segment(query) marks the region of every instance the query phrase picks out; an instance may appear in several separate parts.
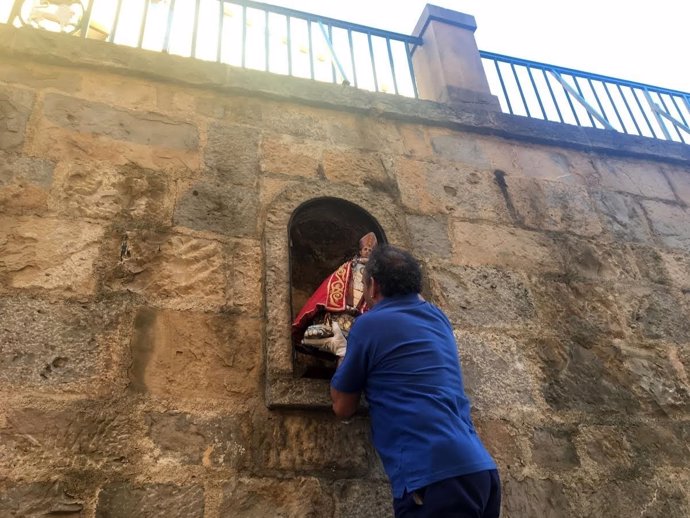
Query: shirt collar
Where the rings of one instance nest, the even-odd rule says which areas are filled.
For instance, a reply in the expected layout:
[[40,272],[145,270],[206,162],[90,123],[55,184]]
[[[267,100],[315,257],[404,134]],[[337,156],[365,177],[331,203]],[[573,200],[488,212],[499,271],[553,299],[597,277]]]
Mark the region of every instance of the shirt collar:
[[377,303],[370,311],[372,311],[392,305],[408,305],[417,303],[421,303],[423,301],[420,297],[419,294],[413,293],[414,294],[398,295],[390,297],[386,297]]

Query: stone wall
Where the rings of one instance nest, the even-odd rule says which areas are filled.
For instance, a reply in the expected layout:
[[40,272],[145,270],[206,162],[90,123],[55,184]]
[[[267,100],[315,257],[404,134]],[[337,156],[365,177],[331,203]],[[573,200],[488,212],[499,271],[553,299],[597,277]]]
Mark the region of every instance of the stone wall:
[[411,248],[424,262],[428,294],[454,322],[476,424],[502,469],[505,517],[689,516],[690,512],[690,352],[690,147],[483,112],[457,111],[448,106],[259,73],[50,34],[0,27],[0,516],[150,517],[382,517],[391,513],[386,479],[370,443],[366,415],[341,424],[324,409],[326,382],[290,378],[286,225],[292,211],[305,200],[325,195],[343,198],[371,211],[392,242]]

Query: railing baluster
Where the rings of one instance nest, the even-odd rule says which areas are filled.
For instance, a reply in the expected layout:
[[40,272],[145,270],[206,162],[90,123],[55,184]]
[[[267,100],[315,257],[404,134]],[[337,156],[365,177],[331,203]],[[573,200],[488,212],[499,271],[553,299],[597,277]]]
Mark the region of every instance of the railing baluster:
[[612,97],[608,88],[608,84],[604,82],[603,86],[606,93],[613,108],[617,118],[619,121],[624,132],[628,133],[627,132],[624,124],[622,118],[621,118],[615,103]]
[[307,21],[308,29],[308,49],[310,65],[310,75],[311,79],[315,79],[314,57],[313,52],[313,48],[312,25],[312,21]]
[[[678,105],[674,96],[671,96],[671,99],[683,123],[686,127],[690,126],[684,116],[682,112],[682,111]],[[688,143],[683,135],[681,135],[681,139],[684,143]]]
[[397,83],[394,63],[391,46],[390,39],[386,38],[387,47],[390,65],[392,74],[394,89],[395,94],[398,95],[398,87]]
[[637,134],[641,135],[641,131],[637,123],[633,113],[628,103],[620,84],[616,83],[617,88],[626,108],[635,127],[637,131]]
[[332,55],[331,63],[332,73],[332,82],[335,83],[337,82],[336,71],[334,60],[337,59],[333,46],[332,41],[333,43],[332,32],[332,25],[328,25],[328,45]]
[[246,5],[242,5],[242,31],[241,62],[241,66],[244,68],[246,65],[246,48],[247,26],[247,9]]
[[[582,99],[586,99],[581,88],[578,81],[578,76],[573,76],[573,79],[578,92],[578,93]],[[592,127],[596,127],[594,120],[594,118],[591,113],[591,112],[587,111],[588,116],[590,120]]]
[[498,60],[494,61],[494,62],[502,89],[505,97],[508,108],[510,114],[514,114],[514,113],[503,78],[500,68],[498,64]]
[[111,43],[114,42],[119,22],[120,14],[123,0],[117,0],[116,10],[112,29],[107,41]]
[[266,8],[265,13],[264,21],[265,27],[264,41],[265,49],[265,71],[268,72],[269,68],[270,59],[269,48],[270,43],[269,40],[269,12]]
[[[174,16],[175,4],[175,0],[171,0],[170,5],[168,11],[168,15],[167,19],[165,37],[164,35],[163,50],[164,52],[169,53],[170,38],[173,20]],[[224,2],[220,2],[221,8]]]
[[510,66],[512,70],[516,83],[517,87],[528,117],[532,117],[522,89],[519,78],[516,71],[515,67],[513,63],[511,63]]
[[225,2],[222,0],[218,0],[219,10],[218,39],[216,57],[216,62],[222,62],[222,52],[223,34],[225,13],[224,8]]
[[636,89],[631,89],[631,90],[642,115],[646,122],[654,138],[657,138],[656,133],[648,118],[642,105],[637,94],[637,93]]
[[287,27],[287,40],[286,44],[287,46],[288,68],[288,75],[292,76],[292,51],[291,28],[291,17],[287,15],[286,19]]
[[375,90],[377,92],[379,91],[376,70],[371,33],[367,33],[369,50],[372,68]]
[[667,140],[671,140],[670,134],[663,120],[659,114],[654,102],[652,99],[648,89],[643,89],[643,93],[652,112],[655,117],[658,124],[662,132]]
[[[666,113],[670,115],[670,112],[667,105],[663,98],[663,95],[659,94],[658,95],[658,96]],[[682,140],[683,138],[677,126],[674,124],[673,126],[679,138]]]
[[591,79],[592,78],[587,78],[588,83],[596,101],[600,111],[601,116],[607,120],[608,122],[608,118],[606,114],[605,110],[600,100],[593,83]]
[[150,0],[144,0],[144,9],[139,35],[138,43],[137,47],[142,49],[143,42],[146,26],[149,8],[150,8]]
[[192,57],[196,57],[196,49],[198,30],[198,26],[200,6],[200,0],[196,0],[195,3],[194,22],[192,40],[192,44],[191,53]]
[[353,77],[353,83],[354,87],[358,87],[356,69],[354,54],[354,48],[352,34],[352,32],[349,28],[347,32],[348,33],[348,37],[350,52],[351,61]]
[[[80,37],[84,39],[86,38],[90,26],[94,1],[95,0],[89,0],[89,4],[81,21]],[[8,19],[8,23],[10,22]]]
[[[566,98],[566,99],[570,107],[576,121],[577,125],[581,126],[581,124],[578,116],[571,99],[571,95],[567,88],[562,84]],[[553,69],[552,72],[557,78],[561,77],[562,82],[567,83],[564,78],[563,78],[556,72]]]
[[413,88],[414,98],[419,98],[417,89],[411,52],[410,47],[406,42],[405,47],[408,64],[409,71],[412,84]]
[[526,67],[532,86],[543,116],[544,120],[547,120],[547,118],[545,110],[540,96],[533,76],[531,71],[531,67]]
[[546,74],[546,70],[542,69],[542,72],[548,88],[550,94],[553,102],[561,123],[564,123],[564,119],[561,113],[559,105],[554,93],[548,77]]

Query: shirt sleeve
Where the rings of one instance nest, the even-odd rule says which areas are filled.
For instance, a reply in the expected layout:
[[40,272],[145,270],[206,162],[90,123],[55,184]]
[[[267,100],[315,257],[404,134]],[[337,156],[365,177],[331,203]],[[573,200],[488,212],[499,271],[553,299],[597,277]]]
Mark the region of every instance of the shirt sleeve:
[[344,358],[331,380],[331,386],[338,391],[348,393],[357,393],[364,390],[369,367],[369,356],[368,345],[365,340],[360,339],[360,335],[357,331],[358,327],[355,322],[348,336],[348,343],[346,353]]

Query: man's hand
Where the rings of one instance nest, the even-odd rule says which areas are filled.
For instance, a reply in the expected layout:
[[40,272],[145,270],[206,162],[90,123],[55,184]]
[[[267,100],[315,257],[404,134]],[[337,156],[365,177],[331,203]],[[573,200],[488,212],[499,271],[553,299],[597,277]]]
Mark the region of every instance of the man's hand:
[[346,355],[347,342],[337,322],[333,322],[332,325],[333,337],[326,340],[322,346],[322,349],[332,353],[340,359],[341,359]]

